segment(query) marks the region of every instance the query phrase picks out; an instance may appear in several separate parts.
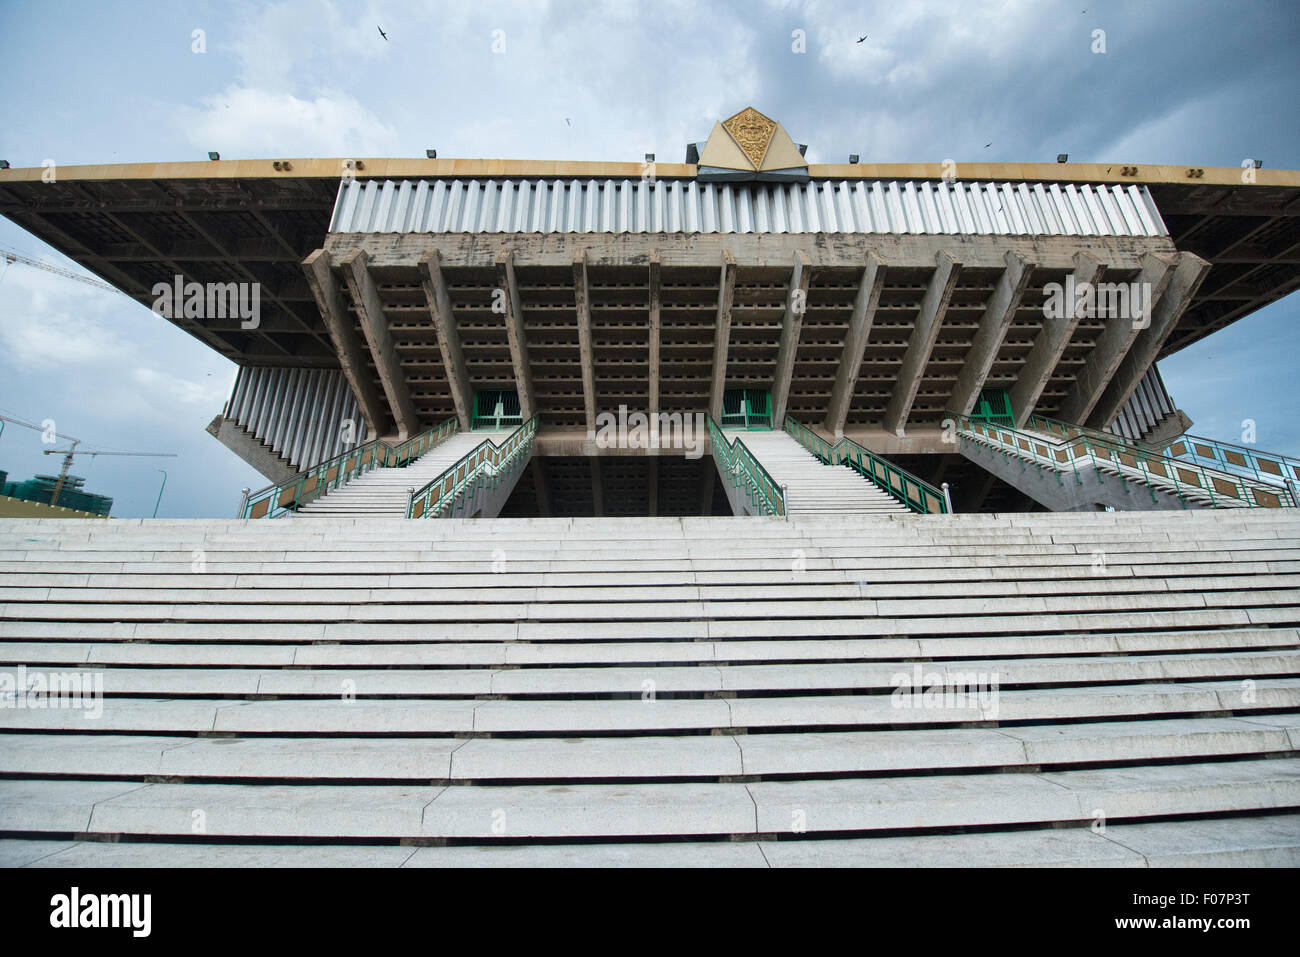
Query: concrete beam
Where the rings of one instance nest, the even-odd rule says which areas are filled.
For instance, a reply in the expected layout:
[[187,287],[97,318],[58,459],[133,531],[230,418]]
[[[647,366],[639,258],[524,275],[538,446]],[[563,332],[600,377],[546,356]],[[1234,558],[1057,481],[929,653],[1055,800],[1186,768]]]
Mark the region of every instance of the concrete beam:
[[899,376],[883,418],[883,428],[898,435],[903,435],[914,401],[962,268],[962,263],[946,251],[940,249],[935,258],[936,266],[922,301],[903,361]]
[[799,342],[803,316],[806,311],[807,295],[812,273],[809,267],[809,259],[805,251],[799,249],[795,254],[787,294],[782,330],[772,388],[772,427],[779,430],[783,427],[793,369]]
[[294,481],[299,473],[286,458],[278,454],[235,421],[218,415],[207,426],[206,431],[273,483],[284,484]]
[[[1081,319],[1082,296],[1076,295],[1073,302],[1064,302],[1064,316],[1060,318],[1045,318],[1009,396],[1012,412],[1017,427],[1023,426],[1032,413],[1044,389],[1051,378]],[[1076,293],[1095,285],[1105,268],[1101,261],[1081,250],[1076,256],[1072,275]]]
[[526,333],[524,328],[518,283],[515,273],[513,252],[506,251],[500,254],[496,260],[496,268],[498,288],[504,292],[505,324],[523,420],[527,421],[535,414]]
[[370,432],[376,436],[386,434],[388,427],[388,417],[368,370],[361,344],[357,338],[352,320],[331,266],[331,253],[319,248],[303,261],[303,268],[339,360],[340,365]]
[[1166,291],[1154,308],[1150,326],[1140,332],[1091,413],[1087,424],[1094,428],[1105,428],[1116,417],[1156,358],[1165,342],[1210,270],[1210,263],[1192,253],[1179,253],[1173,276]]
[[1035,265],[1015,253],[1007,252],[1006,265],[987,303],[971,346],[948,402],[948,409],[967,415],[972,411],[1032,277]]
[[368,255],[362,250],[358,250],[345,258],[341,263],[351,296],[361,321],[362,329],[400,436],[404,438],[419,432],[419,423],[406,378],[401,369],[396,349],[383,309],[378,289],[368,268]]
[[1083,368],[1079,372],[1058,414],[1062,420],[1073,423],[1086,421],[1141,331],[1150,325],[1154,312],[1154,304],[1162,298],[1172,279],[1176,260],[1171,257],[1148,254],[1143,268],[1136,282],[1139,288],[1149,290],[1149,294],[1142,299],[1140,315],[1107,316],[1101,333]]
[[372,257],[372,266],[413,266],[430,245],[442,250],[444,269],[491,267],[499,255],[513,250],[516,266],[570,268],[577,251],[586,250],[588,267],[625,266],[645,268],[652,250],[659,248],[663,269],[714,266],[726,250],[744,267],[787,269],[796,250],[806,249],[813,268],[858,271],[873,251],[880,261],[899,266],[932,266],[939,251],[946,251],[968,268],[1003,269],[1007,250],[1045,269],[1069,270],[1076,252],[1081,248],[1117,269],[1137,269],[1145,252],[1174,253],[1176,248],[1168,237],[1048,237],[894,234],[824,234],[811,246],[805,234],[687,234],[665,247],[661,235],[653,234],[330,234],[324,246],[334,252],[364,247]]
[[658,413],[660,405],[660,375],[661,317],[661,270],[660,253],[658,248],[651,250],[648,268],[648,295],[649,303],[648,328],[648,409],[651,414]]
[[719,279],[719,288],[713,356],[713,366],[709,408],[710,414],[715,421],[719,421],[722,413],[723,396],[726,384],[727,361],[729,345],[731,316],[737,268],[735,258],[728,249],[723,248],[721,255],[722,262]]
[[590,291],[585,249],[576,255],[572,266],[575,292],[575,311],[577,327],[586,424],[588,432],[593,435],[596,429],[597,399],[594,369],[590,308]]
[[441,256],[436,248],[423,255],[418,264],[421,283],[434,327],[449,387],[461,429],[467,432],[471,427],[474,392],[467,372],[460,338],[446,282],[441,269]]
[[886,267],[874,253],[868,253],[865,268],[862,272],[849,323],[824,425],[838,441],[843,435],[843,429],[855,390],[861,363],[885,280]]

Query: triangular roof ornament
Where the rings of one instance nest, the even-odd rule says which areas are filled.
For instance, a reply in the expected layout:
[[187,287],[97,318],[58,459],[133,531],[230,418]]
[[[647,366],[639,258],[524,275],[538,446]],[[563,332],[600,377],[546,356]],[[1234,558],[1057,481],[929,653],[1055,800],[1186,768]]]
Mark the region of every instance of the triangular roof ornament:
[[803,181],[809,178],[808,165],[800,149],[780,124],[752,107],[747,107],[715,125],[710,135],[699,151],[697,178],[706,181]]

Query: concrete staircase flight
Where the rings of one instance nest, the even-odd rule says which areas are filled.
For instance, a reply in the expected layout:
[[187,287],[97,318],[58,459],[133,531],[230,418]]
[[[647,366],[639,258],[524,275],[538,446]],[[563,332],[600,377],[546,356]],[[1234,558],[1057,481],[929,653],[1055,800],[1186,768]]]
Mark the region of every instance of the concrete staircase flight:
[[478,432],[455,433],[403,468],[384,468],[374,469],[306,504],[295,514],[300,518],[378,516],[405,517],[409,488],[419,489],[434,479],[488,438],[500,445],[511,432]]
[[[414,866],[616,864],[699,866],[1300,864],[1300,521],[1289,513],[1263,510],[990,516],[806,515],[790,519],[557,519],[418,522],[370,516],[287,522],[202,520],[0,521],[0,674],[101,676],[100,715],[9,692],[0,705],[0,865],[353,865]],[[985,697],[949,694],[983,682]]]
[[734,431],[725,433],[729,440],[740,439],[777,482],[787,486],[787,509],[791,516],[823,514],[869,514],[910,512],[908,507],[848,466],[833,466],[823,463],[790,435],[782,431]]
[[[1100,458],[1088,463],[1063,461],[1054,454],[1063,437],[1024,428],[1014,430],[995,426],[983,432],[966,428],[958,429],[958,450],[964,457],[1054,512],[1092,510],[1106,506],[1121,510],[1200,509],[1250,509],[1250,504],[1222,491],[1218,495],[1189,485],[1188,481],[1177,482],[1137,466]],[[1285,491],[1279,487],[1225,472],[1221,475],[1226,486],[1242,483],[1252,492],[1258,487],[1263,497],[1285,504]],[[1000,438],[1004,434],[1011,437],[1010,442]],[[1175,462],[1165,467],[1176,468]]]

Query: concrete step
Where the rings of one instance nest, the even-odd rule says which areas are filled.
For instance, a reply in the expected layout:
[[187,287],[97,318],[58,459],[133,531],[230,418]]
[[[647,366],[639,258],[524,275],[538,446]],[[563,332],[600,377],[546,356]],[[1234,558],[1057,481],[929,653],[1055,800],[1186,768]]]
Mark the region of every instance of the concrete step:
[[758,432],[726,432],[728,440],[740,439],[774,480],[786,488],[787,513],[794,519],[809,514],[900,514],[910,512],[907,506],[847,466],[830,466],[820,461],[789,435],[782,431]]
[[1103,834],[1084,827],[922,836],[803,841],[784,836],[783,840],[596,844],[493,844],[432,847],[122,843],[87,841],[0,840],[0,867],[154,867],[177,868],[206,867],[513,867],[546,868],[582,866],[687,868],[782,867],[1063,867],[1300,867],[1300,815],[1283,813],[1257,817],[1134,824],[1109,824]]
[[265,737],[227,738],[60,734],[0,735],[0,749],[10,773],[31,775],[118,776],[141,778],[160,775],[195,779],[462,781],[653,779],[833,775],[924,770],[1064,765],[1278,754],[1300,750],[1300,716],[1261,715],[1244,718],[1150,720],[1019,728],[966,728],[901,731],[777,733],[735,736],[632,736],[572,738],[435,738],[390,740],[360,737],[287,738]]
[[[96,708],[32,707],[0,685],[0,858],[20,864],[370,861],[378,865],[516,862],[840,865],[879,863],[886,853],[951,865],[967,853],[991,864],[1294,863],[1300,718],[1300,520],[1236,512],[1002,516],[828,515],[765,519],[566,519],[416,522],[321,515],[298,523],[219,521],[0,521],[0,672],[103,679]],[[984,699],[895,694],[915,674],[986,681]],[[1144,827],[1125,847],[1088,829],[1099,810],[1114,831]],[[401,848],[398,840],[463,840],[467,847]],[[193,831],[196,808],[207,831],[191,849]],[[122,843],[68,841],[86,832]],[[322,846],[285,848],[299,837]],[[353,837],[393,846],[356,847]]]
[[105,699],[101,714],[72,707],[11,707],[0,709],[0,730],[84,731],[90,718],[101,731],[194,733],[216,731],[244,734],[385,734],[455,735],[472,733],[553,734],[710,731],[783,728],[882,728],[982,722],[1089,720],[1229,712],[1243,715],[1271,708],[1300,709],[1300,678],[1260,678],[1250,681],[1199,681],[999,691],[961,698],[895,698],[889,694],[843,694],[718,698],[596,698],[567,700],[391,699],[345,699],[341,688],[337,697],[316,699],[250,700],[139,698]]
[[681,667],[574,667],[393,669],[249,668],[91,668],[81,673],[101,682],[105,696],[141,695],[199,697],[221,695],[296,697],[333,697],[348,693],[358,698],[524,696],[589,696],[731,692],[767,692],[853,689],[866,692],[888,692],[910,677],[915,667],[946,682],[950,675],[989,675],[1001,688],[1042,685],[1077,685],[1289,675],[1300,672],[1300,652],[1263,651],[1234,654],[1198,654],[1009,659],[964,659],[959,662],[813,663],[703,667],[699,662]]
[[1083,825],[1100,817],[1124,821],[1181,813],[1201,814],[1288,810],[1300,803],[1300,758],[1017,774],[984,774],[739,783],[476,787],[452,786],[145,784],[112,781],[0,780],[0,816],[12,829],[31,834],[194,835],[196,808],[201,812],[202,833],[212,836],[351,838],[437,837],[478,840],[542,838],[596,838],[882,833],[901,828],[920,829],[1062,823]]

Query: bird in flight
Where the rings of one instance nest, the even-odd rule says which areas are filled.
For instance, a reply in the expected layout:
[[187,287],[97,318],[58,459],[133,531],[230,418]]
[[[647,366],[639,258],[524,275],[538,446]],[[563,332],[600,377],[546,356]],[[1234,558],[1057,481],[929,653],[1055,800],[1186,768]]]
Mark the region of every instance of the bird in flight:
[[986,143],[984,148],[986,149],[990,147],[991,145],[991,141],[990,143]]
[[859,44],[865,41],[868,37],[868,35],[864,35],[855,42],[859,43]]
[[377,29],[381,37],[386,41],[388,40],[388,36],[382,29],[382,28],[377,26]]

